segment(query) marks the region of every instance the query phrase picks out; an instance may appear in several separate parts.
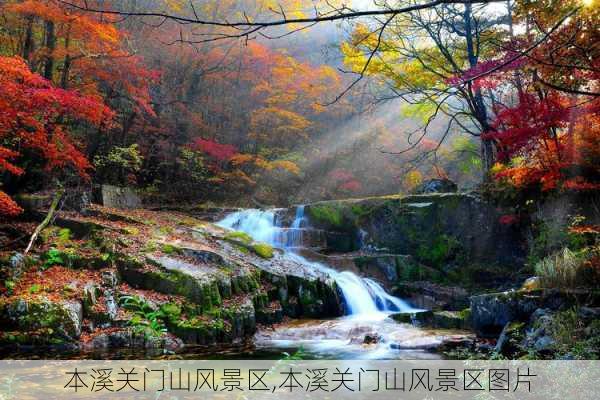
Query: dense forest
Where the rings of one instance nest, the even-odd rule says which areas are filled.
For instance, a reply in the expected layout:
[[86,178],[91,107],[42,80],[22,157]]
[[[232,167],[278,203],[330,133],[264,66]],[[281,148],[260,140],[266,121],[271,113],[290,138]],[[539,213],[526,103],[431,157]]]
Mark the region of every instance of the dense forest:
[[[126,14],[90,12],[91,2],[33,1],[2,1],[1,19],[3,211],[10,216],[21,209],[10,197],[18,190],[37,191],[63,185],[78,186],[107,183],[138,188],[162,201],[223,200],[264,204],[284,204],[321,199],[407,192],[428,178],[450,178],[463,187],[476,187],[484,178],[543,190],[596,188],[598,147],[598,7],[578,2],[529,1],[499,2],[493,6],[450,4],[433,11],[416,11],[367,20],[342,20],[334,30],[288,23],[267,31],[196,24],[158,16],[128,17],[126,13],[171,15],[218,22],[245,17],[254,20],[277,17],[282,11],[269,1],[233,2],[207,1],[194,8],[185,1],[98,2],[95,6]],[[288,19],[313,16],[314,11],[300,0],[280,3]],[[328,16],[343,10],[330,3],[319,5],[318,15]],[[311,42],[323,48],[308,51]]]
[[[434,349],[446,357],[600,358],[600,313],[600,0],[120,0],[0,0],[0,357],[5,346],[69,344],[81,348],[156,348],[268,342],[279,333],[277,324],[310,317],[304,336],[325,331],[361,351],[369,345],[385,346],[385,351]],[[388,313],[373,326],[349,326],[380,312]],[[399,326],[414,336],[398,334]]]

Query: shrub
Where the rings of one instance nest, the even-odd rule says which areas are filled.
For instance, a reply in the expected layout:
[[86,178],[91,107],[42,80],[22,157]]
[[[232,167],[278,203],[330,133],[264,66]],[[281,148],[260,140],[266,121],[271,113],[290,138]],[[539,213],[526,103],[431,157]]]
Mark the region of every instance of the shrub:
[[596,264],[598,257],[598,248],[587,248],[578,252],[574,252],[567,248],[564,249],[555,254],[545,258],[538,262],[535,266],[535,272],[540,278],[542,287],[551,288],[562,288],[593,287],[599,282],[600,278],[599,270]]

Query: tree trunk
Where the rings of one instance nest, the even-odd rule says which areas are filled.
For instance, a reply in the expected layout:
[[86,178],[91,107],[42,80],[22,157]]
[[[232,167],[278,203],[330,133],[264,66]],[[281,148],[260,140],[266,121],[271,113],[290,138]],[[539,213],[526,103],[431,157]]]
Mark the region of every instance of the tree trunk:
[[54,67],[54,56],[53,54],[56,47],[56,43],[55,28],[54,22],[50,21],[46,21],[45,24],[45,39],[45,45],[47,53],[44,68],[43,75],[47,80],[52,80],[52,78]]
[[34,20],[33,16],[29,16],[25,19],[27,20],[27,25],[24,42],[23,47],[23,59],[27,61],[31,68],[30,60],[31,54],[34,50],[33,29],[33,24]]
[[[486,104],[481,90],[478,86],[473,90],[470,82],[469,84],[469,90],[472,94],[472,104],[475,117],[481,126],[482,134],[488,132],[490,129]],[[473,68],[477,66],[478,62],[478,54],[476,54],[473,41],[472,20],[472,4],[465,4],[464,19],[467,54],[470,67]],[[495,160],[495,148],[494,141],[481,137],[481,156],[483,167],[487,178],[487,172],[493,167]]]
[[70,36],[70,32],[71,28],[70,25],[65,38],[64,49],[65,47],[65,56],[63,64],[63,68],[61,76],[61,80],[60,84],[63,89],[67,89],[68,83],[69,74],[71,63],[71,58],[69,54]]

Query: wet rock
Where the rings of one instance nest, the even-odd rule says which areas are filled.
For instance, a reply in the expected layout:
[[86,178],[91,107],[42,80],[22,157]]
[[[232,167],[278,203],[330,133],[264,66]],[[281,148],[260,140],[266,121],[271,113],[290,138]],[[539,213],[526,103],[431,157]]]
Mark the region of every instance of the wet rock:
[[452,193],[457,191],[457,184],[447,179],[432,179],[422,183],[414,191],[415,194],[445,193]]
[[167,334],[163,339],[163,347],[167,350],[173,352],[175,352],[182,349],[185,345],[182,340],[171,334]]
[[89,283],[84,286],[83,291],[83,303],[84,311],[88,312],[97,302],[97,298],[99,294],[99,290],[97,286],[93,283]]
[[497,337],[505,326],[510,322],[527,320],[532,313],[537,309],[541,301],[539,294],[530,294],[523,292],[504,292],[502,293],[488,294],[471,297],[471,321],[473,328],[479,336],[486,337]]
[[393,293],[398,296],[408,301],[416,307],[435,310],[461,310],[469,307],[469,297],[468,293],[464,288],[440,285],[432,282],[424,281],[414,281],[410,282],[400,282],[395,285]]
[[256,322],[260,324],[268,325],[272,325],[278,323],[282,321],[284,317],[283,307],[281,305],[277,300],[267,305],[258,307],[255,304],[256,314]]
[[555,340],[549,336],[543,336],[536,340],[536,341],[534,345],[535,350],[540,353],[551,351],[553,350],[555,344]]
[[457,349],[474,349],[476,344],[475,339],[471,336],[452,336],[443,340],[436,349],[439,352],[448,352]]
[[396,321],[402,323],[408,323],[412,324],[416,326],[422,326],[430,323],[433,317],[433,311],[422,311],[420,312],[404,312],[392,314],[390,317]]
[[428,343],[417,344],[395,343],[390,343],[390,348],[396,350],[420,350],[431,351],[431,352],[435,351],[440,347],[440,343],[432,343],[428,342]]
[[583,319],[587,320],[600,319],[600,307],[587,307],[583,306],[581,307],[580,307],[578,312],[580,317]]
[[409,323],[416,326],[422,327],[444,329],[461,329],[465,330],[470,328],[470,310],[467,309],[460,312],[442,311],[425,311],[413,313],[396,313],[389,316],[396,321],[402,323]]
[[72,190],[67,190],[62,200],[63,210],[73,211],[81,213],[86,214],[91,205],[92,199],[92,190],[86,190],[74,189]]
[[470,329],[470,311],[471,310],[467,309],[459,312],[447,311],[438,311],[434,312],[432,317],[431,326],[435,328],[448,329]]
[[375,344],[379,343],[383,341],[383,339],[379,334],[375,333],[371,333],[364,336],[362,343],[368,345]]

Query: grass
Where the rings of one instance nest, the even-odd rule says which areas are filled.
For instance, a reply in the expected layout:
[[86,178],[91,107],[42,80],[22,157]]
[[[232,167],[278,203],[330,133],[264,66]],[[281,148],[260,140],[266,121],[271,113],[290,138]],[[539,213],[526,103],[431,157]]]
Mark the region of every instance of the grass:
[[595,320],[588,324],[584,323],[580,317],[577,308],[573,308],[557,312],[552,319],[549,328],[550,333],[552,337],[556,342],[554,346],[559,355],[571,354],[575,359],[598,359],[600,356],[600,320]]
[[565,248],[560,251],[539,261],[535,266],[535,274],[540,277],[542,287],[549,288],[566,288],[593,287],[597,285],[600,278],[600,272],[597,265],[594,265],[598,255],[598,248],[587,248],[578,252],[571,251],[569,248]]

